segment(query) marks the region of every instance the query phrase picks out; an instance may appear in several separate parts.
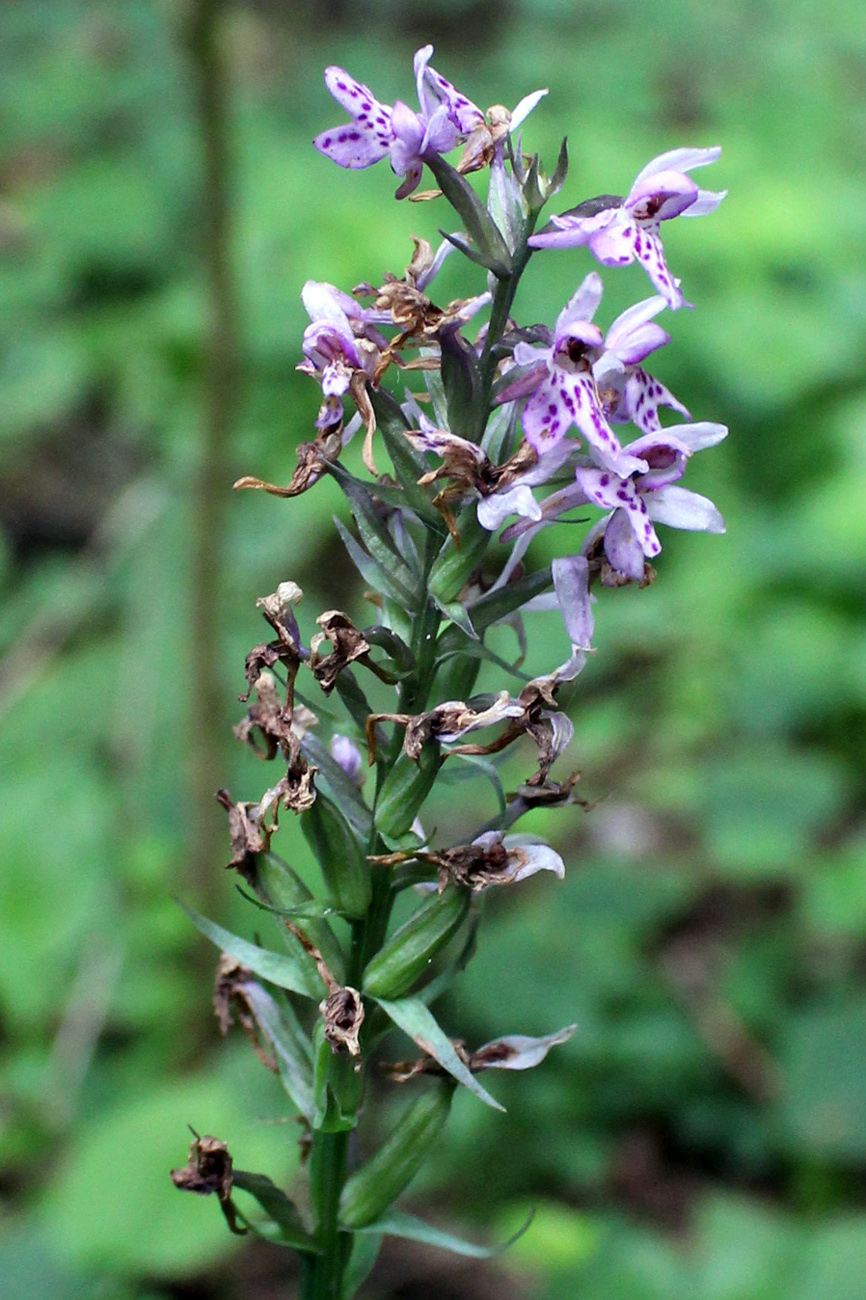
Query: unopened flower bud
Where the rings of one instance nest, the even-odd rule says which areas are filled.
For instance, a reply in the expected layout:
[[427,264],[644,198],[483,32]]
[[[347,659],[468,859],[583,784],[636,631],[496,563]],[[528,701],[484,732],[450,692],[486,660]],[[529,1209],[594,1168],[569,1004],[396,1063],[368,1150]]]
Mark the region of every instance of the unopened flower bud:
[[335,733],[330,743],[329,749],[330,755],[355,785],[362,787],[364,783],[366,774],[364,760],[358,748],[348,737]]

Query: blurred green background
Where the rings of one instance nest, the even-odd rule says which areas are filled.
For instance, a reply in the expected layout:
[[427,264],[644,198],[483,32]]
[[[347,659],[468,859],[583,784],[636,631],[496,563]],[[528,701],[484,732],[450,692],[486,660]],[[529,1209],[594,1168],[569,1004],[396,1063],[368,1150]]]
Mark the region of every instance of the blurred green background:
[[[535,818],[569,864],[564,885],[539,880],[491,901],[478,953],[442,1017],[474,1043],[508,1032],[543,1033],[577,1019],[580,1032],[534,1073],[493,1081],[508,1118],[461,1097],[450,1136],[409,1203],[439,1223],[475,1236],[511,1230],[536,1206],[533,1229],[494,1266],[389,1246],[368,1297],[522,1297],[537,1300],[860,1300],[866,1296],[866,372],[866,32],[860,0],[652,0],[328,1],[232,0],[219,25],[230,99],[230,214],[241,390],[227,454],[211,461],[205,412],[208,218],[191,0],[42,0],[0,8],[0,715],[2,719],[0,1018],[0,1295],[105,1300],[253,1300],[294,1294],[288,1255],[231,1239],[214,1204],[175,1192],[167,1170],[185,1159],[188,1123],[227,1139],[239,1165],[289,1177],[298,1141],[278,1088],[240,1040],[215,1041],[208,1002],[213,953],[202,951],[173,894],[248,934],[254,924],[225,873],[224,824],[194,793],[210,770],[240,798],[257,797],[263,774],[229,737],[246,649],[262,636],[254,600],[290,577],[307,589],[309,615],[333,605],[361,609],[329,518],[340,505],[327,483],[293,503],[228,491],[239,472],[285,482],[317,410],[316,388],[295,372],[305,318],[297,295],[307,277],[350,286],[405,266],[412,232],[435,239],[438,210],[393,202],[388,168],[343,174],[310,149],[312,135],[340,118],[320,79],[325,64],[342,63],[386,101],[411,96],[411,52],[432,39],[436,66],[483,106],[551,87],[524,134],[551,161],[565,132],[573,161],[562,207],[599,192],[623,192],[649,157],[678,145],[724,145],[708,184],[731,195],[708,221],[671,223],[668,256],[697,310],[665,319],[674,341],[653,368],[696,415],[730,424],[730,441],[689,468],[690,485],[716,499],[728,522],[727,538],[668,533],[655,587],[600,595],[596,655],[574,689],[575,759],[595,810]],[[591,264],[580,252],[536,258],[516,306],[521,320],[551,320]],[[637,267],[607,277],[601,325],[649,290]],[[214,547],[201,565],[201,463],[218,466]],[[549,614],[533,624],[530,668],[549,668],[561,646]],[[476,272],[453,259],[444,293],[477,291]],[[303,870],[308,852],[288,822],[275,845]],[[455,834],[492,792],[466,785]]]

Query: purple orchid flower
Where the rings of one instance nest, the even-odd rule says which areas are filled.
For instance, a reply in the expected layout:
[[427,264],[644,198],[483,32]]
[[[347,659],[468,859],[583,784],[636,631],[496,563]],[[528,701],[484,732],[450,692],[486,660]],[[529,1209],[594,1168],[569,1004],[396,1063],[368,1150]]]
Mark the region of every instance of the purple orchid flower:
[[399,100],[391,108],[379,102],[365,85],[357,82],[339,67],[327,67],[325,77],[327,88],[352,118],[352,122],[319,134],[312,142],[319,151],[343,167],[359,169],[373,165],[389,154],[393,172],[404,179],[397,192],[397,198],[408,197],[419,185],[426,155],[448,153],[485,121],[482,111],[428,64],[434,47],[427,45],[415,53],[414,66],[420,112],[416,112]]
[[651,319],[666,306],[666,300],[659,294],[627,309],[612,324],[605,337],[603,354],[593,366],[593,373],[606,417],[612,423],[633,422],[644,433],[652,433],[662,428],[657,409],[663,404],[690,419],[690,413],[666,387],[647,373],[640,364],[652,351],[670,342],[670,335]]
[[388,345],[368,319],[369,314],[352,298],[328,283],[306,281],[300,297],[312,321],[304,332],[302,349],[306,359],[297,369],[318,379],[322,386],[323,402],[316,423],[317,428],[330,427],[342,418],[342,396],[349,390],[353,376],[358,370],[372,378],[382,348]]
[[[712,502],[697,493],[675,486],[684,473],[687,460],[694,452],[718,444],[727,434],[727,428],[719,424],[704,422],[677,426],[675,431],[665,430],[646,435],[632,443],[626,450],[644,459],[648,467],[645,472],[623,479],[605,470],[577,468],[576,483],[587,501],[611,512],[589,532],[581,549],[586,553],[602,535],[605,553],[612,568],[632,580],[641,581],[644,575],[645,558],[654,558],[662,549],[653,524],[659,522],[680,529],[721,533],[725,531],[724,520]],[[572,498],[569,508],[577,503]]]
[[659,232],[661,221],[680,216],[701,216],[712,212],[728,193],[700,189],[686,172],[714,162],[720,157],[721,148],[676,149],[656,157],[640,172],[626,197],[622,199],[606,196],[581,205],[572,211],[552,218],[552,228],[532,237],[529,242],[534,248],[568,248],[587,245],[598,261],[605,265],[626,265],[637,259],[643,266],[653,284],[672,310],[686,305],[678,283],[668,269]]
[[522,415],[523,429],[528,440],[541,456],[559,444],[573,424],[584,436],[594,460],[608,470],[625,476],[647,468],[644,462],[624,452],[603,413],[592,369],[603,353],[603,337],[598,326],[590,323],[602,297],[602,282],[597,273],[591,271],[559,316],[548,347],[539,348],[521,341],[514,349],[514,360],[518,365],[531,367],[503,391],[498,400],[502,402],[530,394]]

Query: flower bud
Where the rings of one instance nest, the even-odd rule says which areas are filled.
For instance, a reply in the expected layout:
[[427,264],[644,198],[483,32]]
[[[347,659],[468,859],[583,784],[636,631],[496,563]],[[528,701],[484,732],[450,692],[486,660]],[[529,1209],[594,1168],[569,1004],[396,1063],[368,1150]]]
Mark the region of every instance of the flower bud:
[[366,773],[364,761],[359,749],[348,737],[335,733],[329,745],[329,754],[355,785],[361,788],[364,784]]
[[426,970],[436,954],[448,943],[462,923],[469,909],[469,891],[455,887],[430,896],[417,909],[391,936],[365,968],[362,984],[364,992],[370,996],[394,999],[407,994]]
[[411,827],[434,782],[440,766],[439,744],[431,741],[423,746],[416,762],[405,751],[401,752],[382,785],[375,808],[375,826],[386,837],[395,838],[405,834]]
[[444,1128],[450,1109],[453,1087],[450,1083],[442,1082],[414,1102],[401,1116],[386,1142],[365,1165],[346,1181],[340,1199],[339,1218],[342,1226],[350,1230],[361,1228],[373,1223],[384,1213],[411,1181]]

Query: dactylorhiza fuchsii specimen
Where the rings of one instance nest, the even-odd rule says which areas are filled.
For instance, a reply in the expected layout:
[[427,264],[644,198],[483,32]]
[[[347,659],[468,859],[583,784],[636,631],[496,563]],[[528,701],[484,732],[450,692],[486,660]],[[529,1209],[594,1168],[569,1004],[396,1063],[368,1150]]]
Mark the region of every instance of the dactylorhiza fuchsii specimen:
[[[387,1233],[477,1254],[481,1251],[393,1207],[444,1129],[455,1088],[501,1109],[478,1075],[535,1067],[576,1028],[551,1026],[541,1006],[535,1024],[473,1048],[441,1026],[438,1001],[470,961],[487,891],[501,887],[555,889],[567,866],[556,847],[515,827],[531,811],[580,804],[576,771],[559,771],[575,731],[562,706],[593,652],[597,591],[652,584],[663,543],[657,525],[720,534],[725,526],[713,502],[680,484],[694,455],[726,437],[724,425],[698,421],[656,375],[671,336],[658,317],[685,304],[660,241],[661,222],[712,213],[725,194],[699,189],[688,173],[718,160],[720,149],[673,149],[644,166],[625,198],[589,196],[536,230],[542,212],[568,180],[565,140],[552,173],[524,150],[520,129],[547,91],[529,92],[512,112],[500,104],[483,111],[430,66],[431,45],[413,60],[417,109],[400,100],[388,106],[341,68],[327,68],[324,81],[349,118],[313,141],[324,160],[354,171],[387,160],[423,222],[433,206],[443,242],[418,234],[404,270],[347,289],[308,280],[301,295],[309,317],[298,366],[317,386],[289,482],[278,486],[248,475],[235,484],[291,499],[329,476],[343,493],[353,524],[334,519],[372,615],[359,623],[339,608],[300,614],[303,591],[289,576],[257,603],[271,631],[247,656],[238,739],[277,769],[258,798],[217,795],[228,816],[232,867],[276,935],[276,944],[248,941],[193,913],[195,924],[221,949],[214,1003],[223,1030],[239,1022],[262,1061],[279,1075],[301,1126],[309,1184],[298,1205],[264,1175],[240,1172],[220,1138],[197,1137],[175,1183],[186,1190],[215,1193],[232,1231],[253,1232],[299,1252],[305,1300],[342,1300],[355,1294]],[[571,292],[552,324],[514,318],[515,293],[534,255],[560,258],[564,273],[583,247],[605,268],[639,261],[657,290],[602,327],[602,276],[575,259]],[[274,847],[281,813],[296,816],[319,870],[317,891]],[[459,834],[425,802],[457,777],[475,776],[490,791],[462,809]],[[531,651],[562,641],[559,653],[535,677],[525,671],[528,611],[550,613],[549,633]],[[445,259],[463,257],[468,294],[443,304],[432,296]],[[409,1095],[385,1134],[376,1116],[383,1089],[368,1086],[376,1072]],[[515,747],[526,763],[521,782],[506,789],[497,758]],[[396,1061],[387,1046],[393,1029],[415,1046],[412,1059]],[[533,563],[533,539],[550,528],[551,563]],[[517,637],[514,658],[503,658],[502,626]],[[487,202],[468,178],[487,170]],[[346,449],[363,426],[363,455]],[[433,187],[418,191],[426,167]]]

